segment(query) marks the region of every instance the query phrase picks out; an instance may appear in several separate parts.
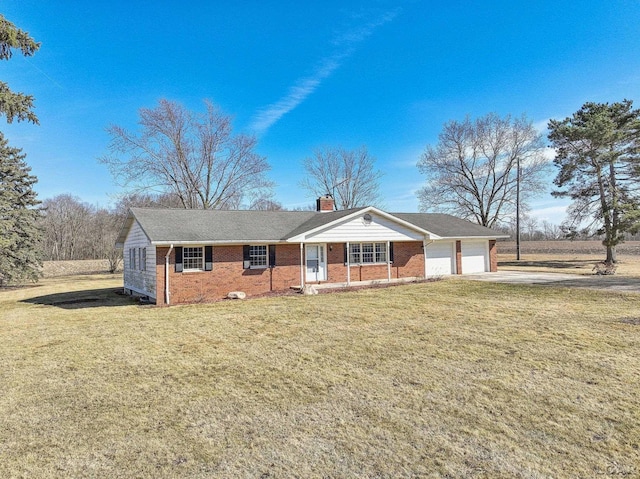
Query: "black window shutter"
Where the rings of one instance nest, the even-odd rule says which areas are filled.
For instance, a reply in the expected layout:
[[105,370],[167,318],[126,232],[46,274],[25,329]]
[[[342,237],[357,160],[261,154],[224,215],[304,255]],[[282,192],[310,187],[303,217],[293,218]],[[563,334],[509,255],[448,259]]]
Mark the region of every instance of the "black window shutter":
[[243,268],[246,269],[250,268],[250,246],[248,245],[244,245],[243,248]]
[[175,272],[183,272],[183,248],[181,247],[176,247],[175,250]]
[[276,264],[276,245],[269,245],[269,267],[273,268]]
[[205,271],[211,271],[213,266],[212,250],[212,246],[205,246]]
[[347,265],[348,261],[348,254],[347,245],[345,242],[344,247],[344,264]]
[[389,245],[389,260],[392,264],[394,261],[394,251],[393,246],[394,246],[393,242],[390,242]]

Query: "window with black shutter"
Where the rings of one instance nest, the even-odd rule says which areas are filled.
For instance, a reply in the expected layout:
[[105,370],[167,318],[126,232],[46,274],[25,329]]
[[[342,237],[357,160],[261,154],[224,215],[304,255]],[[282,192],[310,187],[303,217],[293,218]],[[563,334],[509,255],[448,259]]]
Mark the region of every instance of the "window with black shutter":
[[272,268],[276,266],[276,245],[269,245],[269,267]]
[[175,272],[183,272],[183,254],[182,247],[175,247]]
[[205,271],[211,271],[213,268],[213,247],[211,246],[205,246]]

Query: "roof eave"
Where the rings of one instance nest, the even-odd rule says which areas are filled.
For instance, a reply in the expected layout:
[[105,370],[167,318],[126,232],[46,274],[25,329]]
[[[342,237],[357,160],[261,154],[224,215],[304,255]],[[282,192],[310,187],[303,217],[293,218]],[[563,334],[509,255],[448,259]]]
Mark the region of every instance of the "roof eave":
[[410,229],[425,235],[426,239],[439,239],[438,235],[436,235],[396,216],[378,209],[372,206],[370,206],[355,211],[348,215],[336,219],[330,222],[314,228],[305,232],[289,238],[285,238],[286,242],[296,243],[305,242],[307,236],[323,230],[328,229],[335,225],[349,220],[357,216],[365,213],[372,212],[378,215],[402,225]]
[[464,236],[445,236],[438,238],[445,240],[454,240],[475,239],[491,239],[510,238],[510,235],[466,235]]
[[258,240],[252,239],[235,239],[233,240],[163,240],[151,241],[151,244],[155,246],[164,246],[195,245],[243,245],[252,244],[256,245],[261,244],[286,244],[287,241],[280,239],[262,239]]

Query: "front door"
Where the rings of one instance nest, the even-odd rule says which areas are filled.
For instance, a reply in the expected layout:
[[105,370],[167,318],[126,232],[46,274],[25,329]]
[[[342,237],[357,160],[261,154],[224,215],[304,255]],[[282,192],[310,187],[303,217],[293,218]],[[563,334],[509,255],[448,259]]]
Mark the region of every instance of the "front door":
[[325,245],[306,245],[305,252],[306,250],[306,282],[326,281],[326,266]]

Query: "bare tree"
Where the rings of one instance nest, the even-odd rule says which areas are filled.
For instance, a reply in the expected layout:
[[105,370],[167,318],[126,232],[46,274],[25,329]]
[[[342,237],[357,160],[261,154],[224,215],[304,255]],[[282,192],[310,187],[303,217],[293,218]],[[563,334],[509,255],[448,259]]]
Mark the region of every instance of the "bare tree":
[[100,158],[100,162],[107,165],[115,179],[129,191],[171,193],[178,197],[183,207],[191,209],[234,209],[239,207],[245,195],[260,190],[269,189],[274,185],[266,178],[266,173],[270,168],[265,158],[255,153],[256,139],[249,136],[232,134],[231,117],[224,114],[210,102],[205,101],[207,111],[203,114],[191,113],[180,104],[163,99],[155,109],[143,108],[139,110],[141,133],[132,133],[121,127],[112,125],[107,130],[111,136],[110,155]]
[[118,195],[113,212],[124,222],[130,207],[161,208],[183,208],[181,200],[175,195],[171,193],[158,194],[150,193],[126,193]]
[[557,240],[561,239],[565,236],[560,226],[549,222],[547,220],[543,220],[542,224],[543,234],[545,240]]
[[87,246],[92,241],[89,237],[91,218],[94,212],[90,204],[84,203],[77,197],[67,194],[63,194],[43,201],[42,206],[43,214],[41,218],[41,228],[43,232],[43,241],[44,259],[49,260],[58,260],[88,259],[92,254],[88,251],[92,248]]
[[301,186],[317,196],[329,193],[335,198],[337,210],[372,205],[380,201],[379,187],[378,183],[383,174],[375,168],[375,158],[369,155],[366,145],[354,150],[347,150],[341,147],[328,147],[314,151],[314,156],[304,160],[304,168],[308,176],[301,182]]
[[96,207],[82,201],[78,198],[67,194],[62,194],[44,201],[39,226],[43,233],[42,246],[43,257],[49,260],[107,259],[109,263],[109,270],[114,273],[122,259],[122,251],[115,248],[115,241],[125,218],[116,211]]
[[280,211],[284,209],[281,203],[272,199],[272,198],[261,197],[254,200],[249,206],[249,210],[272,211]]
[[123,225],[123,219],[113,211],[103,208],[99,208],[93,212],[90,230],[92,234],[93,257],[101,259],[106,259],[108,263],[108,268],[110,273],[115,273],[121,264],[123,259],[122,255],[123,251],[115,246],[116,239]]
[[526,206],[526,201],[545,190],[545,176],[549,166],[543,154],[544,144],[541,136],[525,116],[513,120],[510,115],[502,118],[492,113],[472,121],[468,116],[463,122],[451,121],[445,124],[440,134],[438,143],[434,146],[428,146],[418,163],[419,171],[427,176],[427,183],[418,193],[421,210],[426,211],[446,212],[474,221],[481,225],[491,227],[513,215],[516,207],[517,171],[520,163],[520,188],[521,206]]

